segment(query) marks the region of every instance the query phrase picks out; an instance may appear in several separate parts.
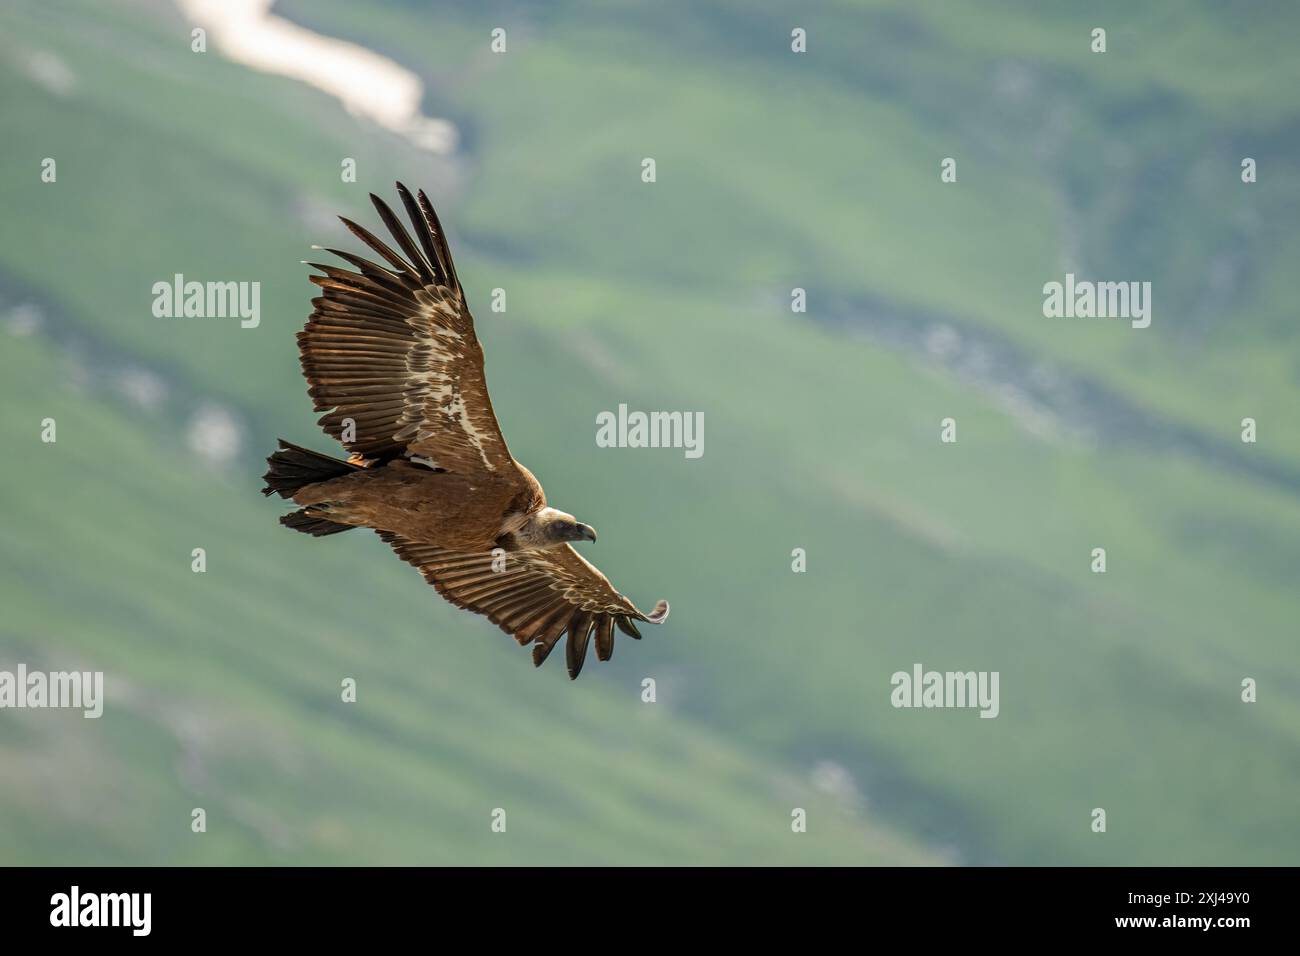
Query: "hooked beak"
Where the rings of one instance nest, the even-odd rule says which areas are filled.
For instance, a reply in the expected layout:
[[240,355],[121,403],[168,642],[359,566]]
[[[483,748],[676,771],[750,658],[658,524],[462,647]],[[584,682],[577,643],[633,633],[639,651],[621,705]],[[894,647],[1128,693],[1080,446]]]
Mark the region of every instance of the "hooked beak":
[[579,523],[576,528],[580,540],[597,541],[597,535],[595,529],[588,525]]

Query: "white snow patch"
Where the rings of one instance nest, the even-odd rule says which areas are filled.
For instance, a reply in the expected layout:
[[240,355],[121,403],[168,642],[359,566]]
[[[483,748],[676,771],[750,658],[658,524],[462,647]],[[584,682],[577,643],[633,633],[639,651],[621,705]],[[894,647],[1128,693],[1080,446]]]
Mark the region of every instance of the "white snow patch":
[[420,108],[425,86],[416,73],[358,44],[320,35],[270,13],[273,0],[176,0],[183,13],[210,33],[214,45],[228,58],[256,70],[287,76],[311,85],[339,99],[350,113],[366,117],[427,151],[444,155],[454,152],[459,134],[451,122],[422,115]]

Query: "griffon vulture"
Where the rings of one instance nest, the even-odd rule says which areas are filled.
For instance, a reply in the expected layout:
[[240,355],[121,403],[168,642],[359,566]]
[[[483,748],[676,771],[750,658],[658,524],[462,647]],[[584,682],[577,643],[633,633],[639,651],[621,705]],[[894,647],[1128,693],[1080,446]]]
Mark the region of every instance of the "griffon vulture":
[[482,352],[441,224],[422,190],[415,199],[400,182],[396,189],[413,225],[414,240],[386,203],[372,193],[371,200],[400,252],[355,223],[340,217],[348,229],[386,262],[385,266],[343,251],[328,249],[358,271],[308,262],[322,274],[309,277],[322,291],[298,340],[301,363],[322,428],[351,452],[347,462],[282,441],[269,459],[264,494],[278,494],[301,507],[279,519],[284,526],[319,537],[361,527],[372,528],[452,604],[486,616],[523,645],[533,643],[533,663],[540,665],[565,633],[568,676],[577,678],[592,638],[601,661],[612,656],[614,627],[639,639],[635,622],[663,623],[670,609],[664,600],[645,615],[568,543],[596,539],[595,529],[548,505],[541,484],[510,453],[498,426],[485,382]]

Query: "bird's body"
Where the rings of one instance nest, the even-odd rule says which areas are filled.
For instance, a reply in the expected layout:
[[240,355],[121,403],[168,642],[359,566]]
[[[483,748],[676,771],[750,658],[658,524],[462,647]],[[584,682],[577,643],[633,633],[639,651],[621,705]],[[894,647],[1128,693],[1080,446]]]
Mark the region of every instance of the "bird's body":
[[330,249],[360,271],[312,264],[324,274],[310,277],[324,291],[299,338],[302,367],[323,428],[352,453],[346,461],[285,442],[270,458],[264,493],[291,499],[301,509],[280,519],[286,526],[319,537],[361,527],[372,528],[453,604],[487,616],[523,644],[534,643],[533,661],[539,665],[567,632],[566,659],[570,677],[577,677],[591,639],[601,660],[612,654],[614,628],[639,638],[634,621],[662,623],[669,609],[662,600],[650,615],[641,612],[568,544],[596,540],[593,528],[548,505],[540,482],[511,456],[496,420],[486,388],[481,351],[441,226],[422,191],[416,201],[399,182],[397,188],[415,231],[414,241],[382,199],[370,197],[402,254],[345,218],[347,227],[387,262],[386,266]]
[[401,457],[378,467],[361,468],[342,476],[307,485],[291,496],[294,502],[334,522],[403,534],[415,540],[437,542],[448,548],[466,551],[484,551],[507,546],[510,533],[546,504],[540,485],[525,471],[532,487],[521,489],[518,480],[508,480],[492,475],[467,476],[448,471],[436,471]]

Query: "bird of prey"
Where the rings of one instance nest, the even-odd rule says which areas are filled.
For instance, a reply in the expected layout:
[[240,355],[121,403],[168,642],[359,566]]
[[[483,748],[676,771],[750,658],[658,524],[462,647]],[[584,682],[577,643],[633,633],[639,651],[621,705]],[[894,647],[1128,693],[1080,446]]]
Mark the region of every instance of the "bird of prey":
[[568,676],[578,677],[591,639],[601,661],[612,656],[614,628],[639,639],[636,622],[663,623],[670,608],[664,600],[644,614],[568,543],[597,540],[594,528],[548,505],[542,488],[531,472],[511,456],[496,419],[486,386],[482,352],[441,224],[423,191],[415,197],[399,182],[395,186],[413,227],[414,239],[382,198],[369,197],[400,252],[351,220],[340,217],[346,227],[384,261],[383,265],[344,251],[325,249],[357,270],[306,262],[322,274],[309,277],[322,291],[298,340],[302,367],[321,427],[351,453],[345,461],[283,441],[269,458],[263,493],[292,500],[300,509],[279,518],[285,526],[317,537],[370,527],[454,606],[483,614],[523,645],[533,643],[532,660],[539,667],[565,633]]

